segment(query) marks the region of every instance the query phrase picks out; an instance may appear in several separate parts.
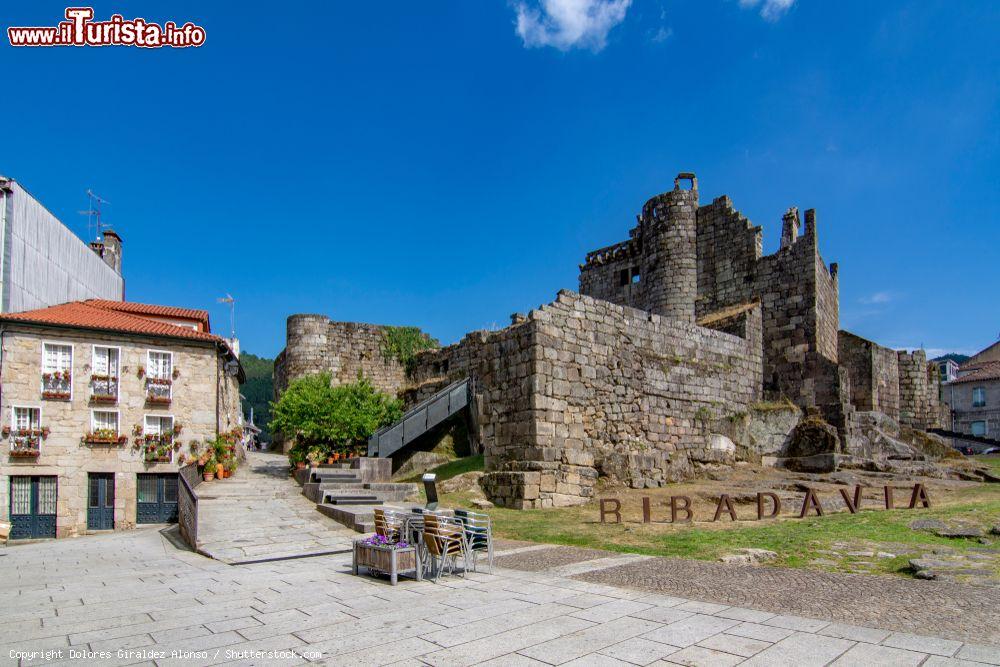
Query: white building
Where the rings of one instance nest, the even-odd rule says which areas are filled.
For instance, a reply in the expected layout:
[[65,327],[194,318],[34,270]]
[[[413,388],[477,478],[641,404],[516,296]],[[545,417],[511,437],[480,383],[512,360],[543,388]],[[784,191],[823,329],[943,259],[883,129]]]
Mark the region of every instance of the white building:
[[102,241],[87,245],[18,183],[0,175],[0,314],[43,308],[63,303],[94,298],[115,301],[124,300],[124,280],[122,276],[122,240],[114,231],[105,231]]

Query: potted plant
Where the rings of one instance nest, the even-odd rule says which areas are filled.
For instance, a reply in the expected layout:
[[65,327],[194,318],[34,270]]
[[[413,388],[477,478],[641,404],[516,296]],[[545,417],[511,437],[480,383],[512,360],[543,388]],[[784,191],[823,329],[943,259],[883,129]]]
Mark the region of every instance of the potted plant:
[[203,477],[204,481],[211,481],[215,479],[215,467],[216,463],[214,457],[211,457],[205,460],[203,471]]
[[215,473],[218,478],[223,479],[225,474],[224,464],[216,459],[215,458],[216,463],[215,468]]

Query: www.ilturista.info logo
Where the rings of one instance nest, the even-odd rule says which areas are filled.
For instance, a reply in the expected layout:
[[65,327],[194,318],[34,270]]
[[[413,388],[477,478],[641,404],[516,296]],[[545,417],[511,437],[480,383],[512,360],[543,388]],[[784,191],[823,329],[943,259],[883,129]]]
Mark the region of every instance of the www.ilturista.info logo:
[[205,43],[206,29],[189,22],[179,26],[172,20],[160,25],[148,22],[144,18],[124,19],[122,15],[114,14],[106,21],[93,21],[94,11],[92,7],[70,7],[65,10],[66,21],[60,21],[56,27],[8,27],[7,32],[12,47],[89,46],[133,46],[145,48],[171,47],[176,48],[199,47]]

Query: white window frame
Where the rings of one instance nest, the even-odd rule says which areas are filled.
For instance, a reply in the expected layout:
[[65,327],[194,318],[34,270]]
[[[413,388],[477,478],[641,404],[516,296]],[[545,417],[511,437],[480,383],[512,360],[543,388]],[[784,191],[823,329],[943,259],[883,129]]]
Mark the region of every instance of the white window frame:
[[47,345],[69,347],[70,349],[70,359],[69,363],[70,379],[69,387],[70,389],[70,395],[69,400],[72,401],[74,397],[74,384],[75,374],[74,370],[75,352],[75,344],[71,342],[54,340],[42,340],[41,347],[40,370],[39,378],[41,387],[40,394],[44,393],[44,381],[41,375],[45,373],[45,353]]
[[[116,403],[120,398],[120,392],[122,377],[122,350],[121,346],[101,345],[94,344],[92,347],[92,374],[96,374],[96,353],[98,349],[117,350],[117,356],[118,369],[117,380],[115,384],[116,391],[115,394]],[[91,391],[94,389],[91,385]]]
[[120,411],[116,409],[112,410],[108,409],[91,409],[91,426],[90,430],[93,434],[97,429],[96,422],[96,413],[100,412],[103,413],[110,413],[115,415],[115,425],[116,436],[121,436],[121,418]]
[[42,419],[42,406],[38,405],[11,404],[10,425],[12,431],[17,431],[16,410],[21,409],[37,410],[39,415],[38,428],[41,429]]
[[[16,412],[18,409],[27,410],[37,410],[38,414],[38,428],[42,429],[43,410],[41,405],[34,405],[12,404],[10,410],[10,422],[11,434],[9,437],[9,445],[12,450],[14,446],[13,440],[18,429],[17,424]],[[39,435],[38,444],[38,449],[41,450],[42,439]]]
[[170,430],[172,434],[175,423],[175,419],[173,414],[166,415],[147,413],[143,417],[143,435],[161,435],[163,432],[151,433],[148,428],[148,419],[152,417],[162,421],[164,419],[170,419]]
[[147,380],[147,385],[146,389],[147,397],[149,394],[149,384],[148,380],[154,377],[150,372],[151,362],[151,355],[155,353],[169,355],[170,370],[166,378],[160,378],[170,380],[170,383],[166,385],[168,389],[167,397],[172,400],[173,381],[174,361],[174,352],[166,350],[148,349],[146,357],[146,366],[145,373]]

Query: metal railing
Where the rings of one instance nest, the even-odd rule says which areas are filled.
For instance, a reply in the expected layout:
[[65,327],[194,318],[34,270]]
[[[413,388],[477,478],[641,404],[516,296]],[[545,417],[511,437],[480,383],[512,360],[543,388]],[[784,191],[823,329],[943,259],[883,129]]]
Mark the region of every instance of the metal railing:
[[368,456],[388,457],[448,418],[469,406],[471,379],[465,378],[453,383],[418,404],[406,412],[400,421],[378,430],[368,439]]

